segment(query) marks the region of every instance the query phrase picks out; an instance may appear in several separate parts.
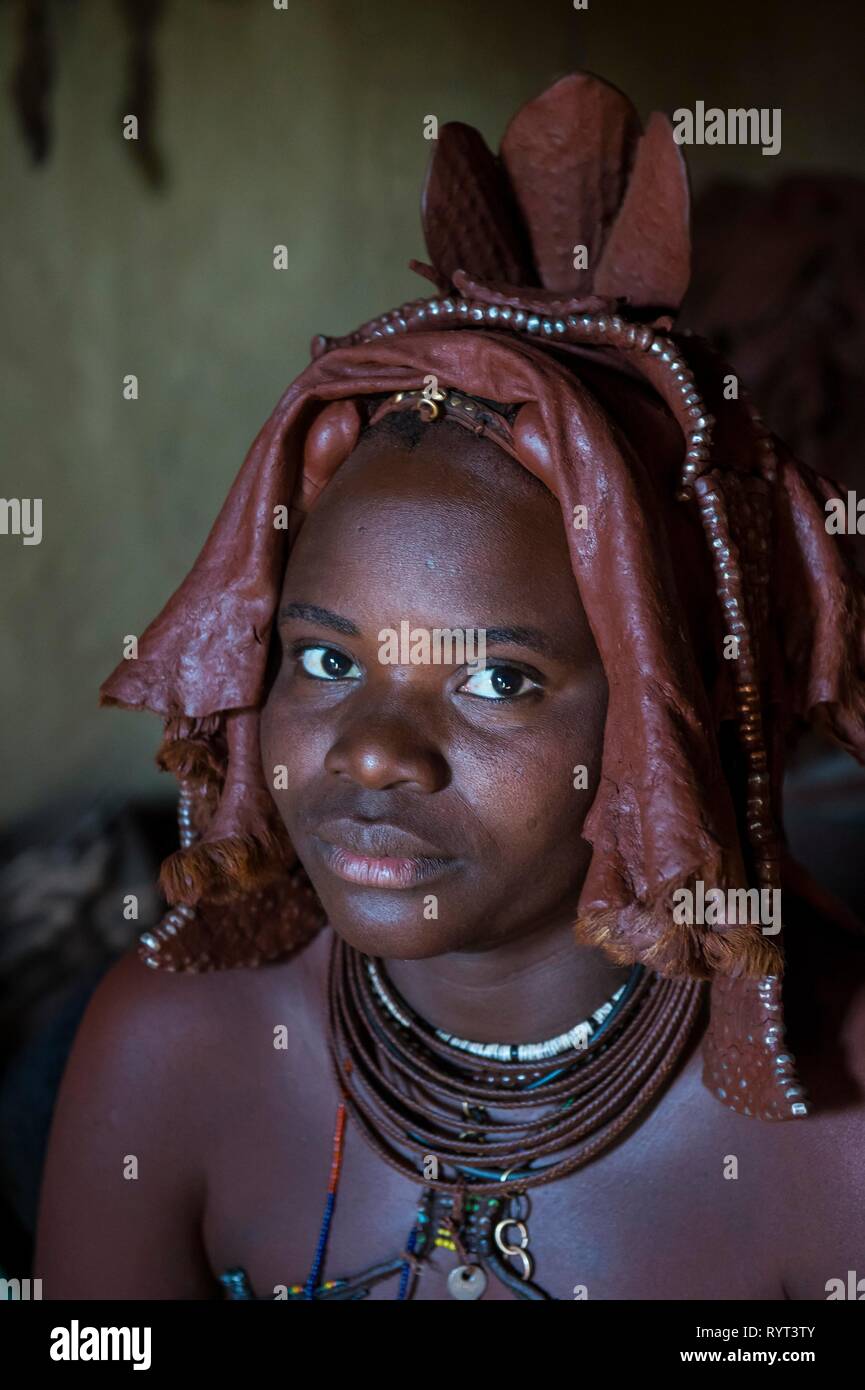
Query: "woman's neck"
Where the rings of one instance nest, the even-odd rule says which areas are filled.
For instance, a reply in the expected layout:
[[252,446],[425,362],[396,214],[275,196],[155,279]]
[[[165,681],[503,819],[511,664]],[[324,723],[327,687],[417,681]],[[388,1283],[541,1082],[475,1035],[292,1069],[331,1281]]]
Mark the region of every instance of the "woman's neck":
[[461,1037],[482,1042],[537,1042],[559,1035],[592,1014],[628,979],[632,967],[614,965],[597,949],[577,945],[570,919],[487,950],[455,952],[430,959],[384,961],[386,975],[409,1005],[429,1023]]

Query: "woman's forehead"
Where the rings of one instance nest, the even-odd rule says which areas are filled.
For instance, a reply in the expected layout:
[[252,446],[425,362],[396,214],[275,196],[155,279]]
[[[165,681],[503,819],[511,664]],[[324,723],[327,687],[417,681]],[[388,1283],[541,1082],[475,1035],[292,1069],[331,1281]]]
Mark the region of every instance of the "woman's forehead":
[[374,536],[396,544],[400,537],[434,541],[444,550],[461,550],[467,535],[476,543],[494,542],[506,534],[512,546],[540,536],[564,555],[567,550],[560,507],[555,497],[532,475],[490,440],[475,438],[459,426],[429,424],[413,447],[384,431],[371,431],[329,482],[306,521],[294,549],[300,554],[355,537],[371,548]]
[[410,443],[395,430],[378,426],[366,432],[351,455],[339,469],[317,503],[314,515],[341,518],[344,512],[391,498],[400,503],[432,508],[483,501],[493,510],[508,513],[521,499],[535,499],[551,518],[560,515],[556,500],[543,483],[489,438],[477,437],[449,420],[426,424]]
[[458,427],[439,431],[434,423],[411,450],[388,436],[366,441],[341,468],[305,522],[291,554],[283,588],[284,601],[322,602],[324,594],[379,611],[390,604],[427,608],[444,621],[462,622],[461,608],[493,624],[501,622],[502,602],[515,614],[553,622],[548,611],[552,602],[561,624],[572,629],[582,624],[582,608],[571,564],[565,525],[558,501],[542,484],[491,442],[477,439]]

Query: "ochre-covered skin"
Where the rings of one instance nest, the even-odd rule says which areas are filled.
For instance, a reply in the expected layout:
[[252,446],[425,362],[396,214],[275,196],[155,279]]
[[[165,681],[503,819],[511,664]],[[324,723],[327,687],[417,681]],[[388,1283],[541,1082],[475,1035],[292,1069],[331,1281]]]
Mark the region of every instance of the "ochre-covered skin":
[[[467,127],[443,128],[425,190],[424,219],[432,265],[424,270],[449,298],[420,311],[417,302],[338,341],[319,340],[315,360],[286,392],[255,441],[200,556],[181,587],[140,639],[138,660],[121,664],[102,687],[103,702],[153,710],[167,721],[161,759],[182,774],[193,799],[192,822],[200,837],[167,862],[162,880],[171,901],[192,909],[180,931],[152,935],[144,957],[170,969],[217,968],[277,959],[308,939],[322,922],[262,769],[260,714],[268,687],[276,611],[291,546],[386,398],[428,382],[513,408],[509,454],[543,482],[558,503],[576,591],[603,668],[608,694],[601,766],[582,834],[593,845],[574,910],[575,937],[585,946],[599,946],[618,967],[638,959],[661,973],[711,979],[715,1005],[705,1051],[705,1083],[727,1106],[768,1119],[797,1115],[801,1096],[784,1045],[780,996],[784,940],[750,926],[681,926],[672,921],[671,893],[701,880],[708,887],[747,886],[764,862],[785,873],[778,841],[783,742],[795,719],[819,721],[856,756],[865,757],[862,588],[824,524],[823,502],[834,490],[766,438],[745,399],[725,400],[724,367],[698,341],[666,335],[688,279],[687,188],[681,157],[663,117],[653,116],[644,135],[621,93],[581,74],[561,82],[513,118],[497,160]],[[754,682],[747,693],[744,742],[762,737],[766,750],[756,831],[743,807],[744,774],[735,743],[736,675],[720,653],[726,628],[700,508],[719,491],[732,520],[731,600],[747,605],[752,621]],[[687,414],[668,382],[671,354],[684,364],[715,433],[685,458]],[[559,316],[548,329],[515,330],[533,314]],[[589,272],[573,266],[577,242],[589,247]],[[576,507],[586,507],[587,526],[572,525]]]

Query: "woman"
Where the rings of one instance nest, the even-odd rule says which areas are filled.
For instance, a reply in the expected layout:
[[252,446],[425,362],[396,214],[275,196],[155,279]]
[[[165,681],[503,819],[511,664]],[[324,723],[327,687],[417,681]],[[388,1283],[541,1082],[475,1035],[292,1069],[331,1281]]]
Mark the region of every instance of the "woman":
[[801,721],[818,722],[855,755],[865,756],[862,587],[823,521],[832,486],[800,466],[762,428],[731,371],[697,341],[669,333],[688,278],[687,183],[668,122],[655,114],[642,135],[633,108],[613,87],[578,73],[518,112],[495,160],[474,130],[443,128],[425,188],[424,219],[436,296],[395,310],[341,340],[316,340],[313,363],[288,390],[253,445],[200,557],[176,594],[102,688],[103,702],[157,711],[167,722],[159,763],[181,779],[181,846],[161,874],[172,910],[134,957],[121,960],[94,995],[63,1080],[43,1187],[36,1266],[47,1297],[198,1298],[825,1298],[861,1257],[865,997],[859,939],[842,933],[783,849],[779,798],[785,740]]

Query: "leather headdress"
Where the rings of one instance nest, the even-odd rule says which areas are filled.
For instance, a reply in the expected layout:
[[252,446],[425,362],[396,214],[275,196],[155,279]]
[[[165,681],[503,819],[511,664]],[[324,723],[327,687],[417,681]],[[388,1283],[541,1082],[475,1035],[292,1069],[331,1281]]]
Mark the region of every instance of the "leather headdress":
[[[835,537],[826,533],[824,503],[835,487],[796,462],[763,428],[742,392],[727,400],[730,372],[700,340],[669,331],[689,277],[688,192],[684,165],[666,117],[654,113],[644,133],[627,98],[593,76],[578,74],[563,79],[516,115],[495,158],[476,131],[460,124],[442,127],[425,186],[423,216],[431,266],[417,266],[439,293],[400,307],[339,340],[315,339],[312,363],[284,394],[253,444],[200,555],[182,584],[140,639],[137,660],[122,661],[102,687],[102,703],[150,709],[166,720],[159,762],[180,776],[182,847],[164,866],[161,883],[174,908],[162,925],[142,938],[144,959],[170,969],[222,968],[271,960],[295,948],[321,923],[320,908],[288,841],[262,773],[258,730],[273,622],[290,545],[318,497],[387,396],[420,389],[431,374],[440,387],[517,408],[511,431],[516,455],[560,499],[578,588],[608,677],[609,699],[600,783],[583,831],[594,850],[580,901],[576,935],[622,963],[638,959],[661,973],[712,979],[712,1022],[705,1042],[705,1082],[733,1108],[774,1119],[804,1113],[800,1090],[784,1050],[780,986],[783,958],[779,940],[752,925],[679,926],[670,911],[675,888],[780,884],[783,865],[779,809],[783,740],[795,721],[818,720],[850,751],[865,761],[865,596]],[[738,640],[738,658],[725,659],[725,637]],[[577,506],[587,508],[586,528],[571,525]]]

